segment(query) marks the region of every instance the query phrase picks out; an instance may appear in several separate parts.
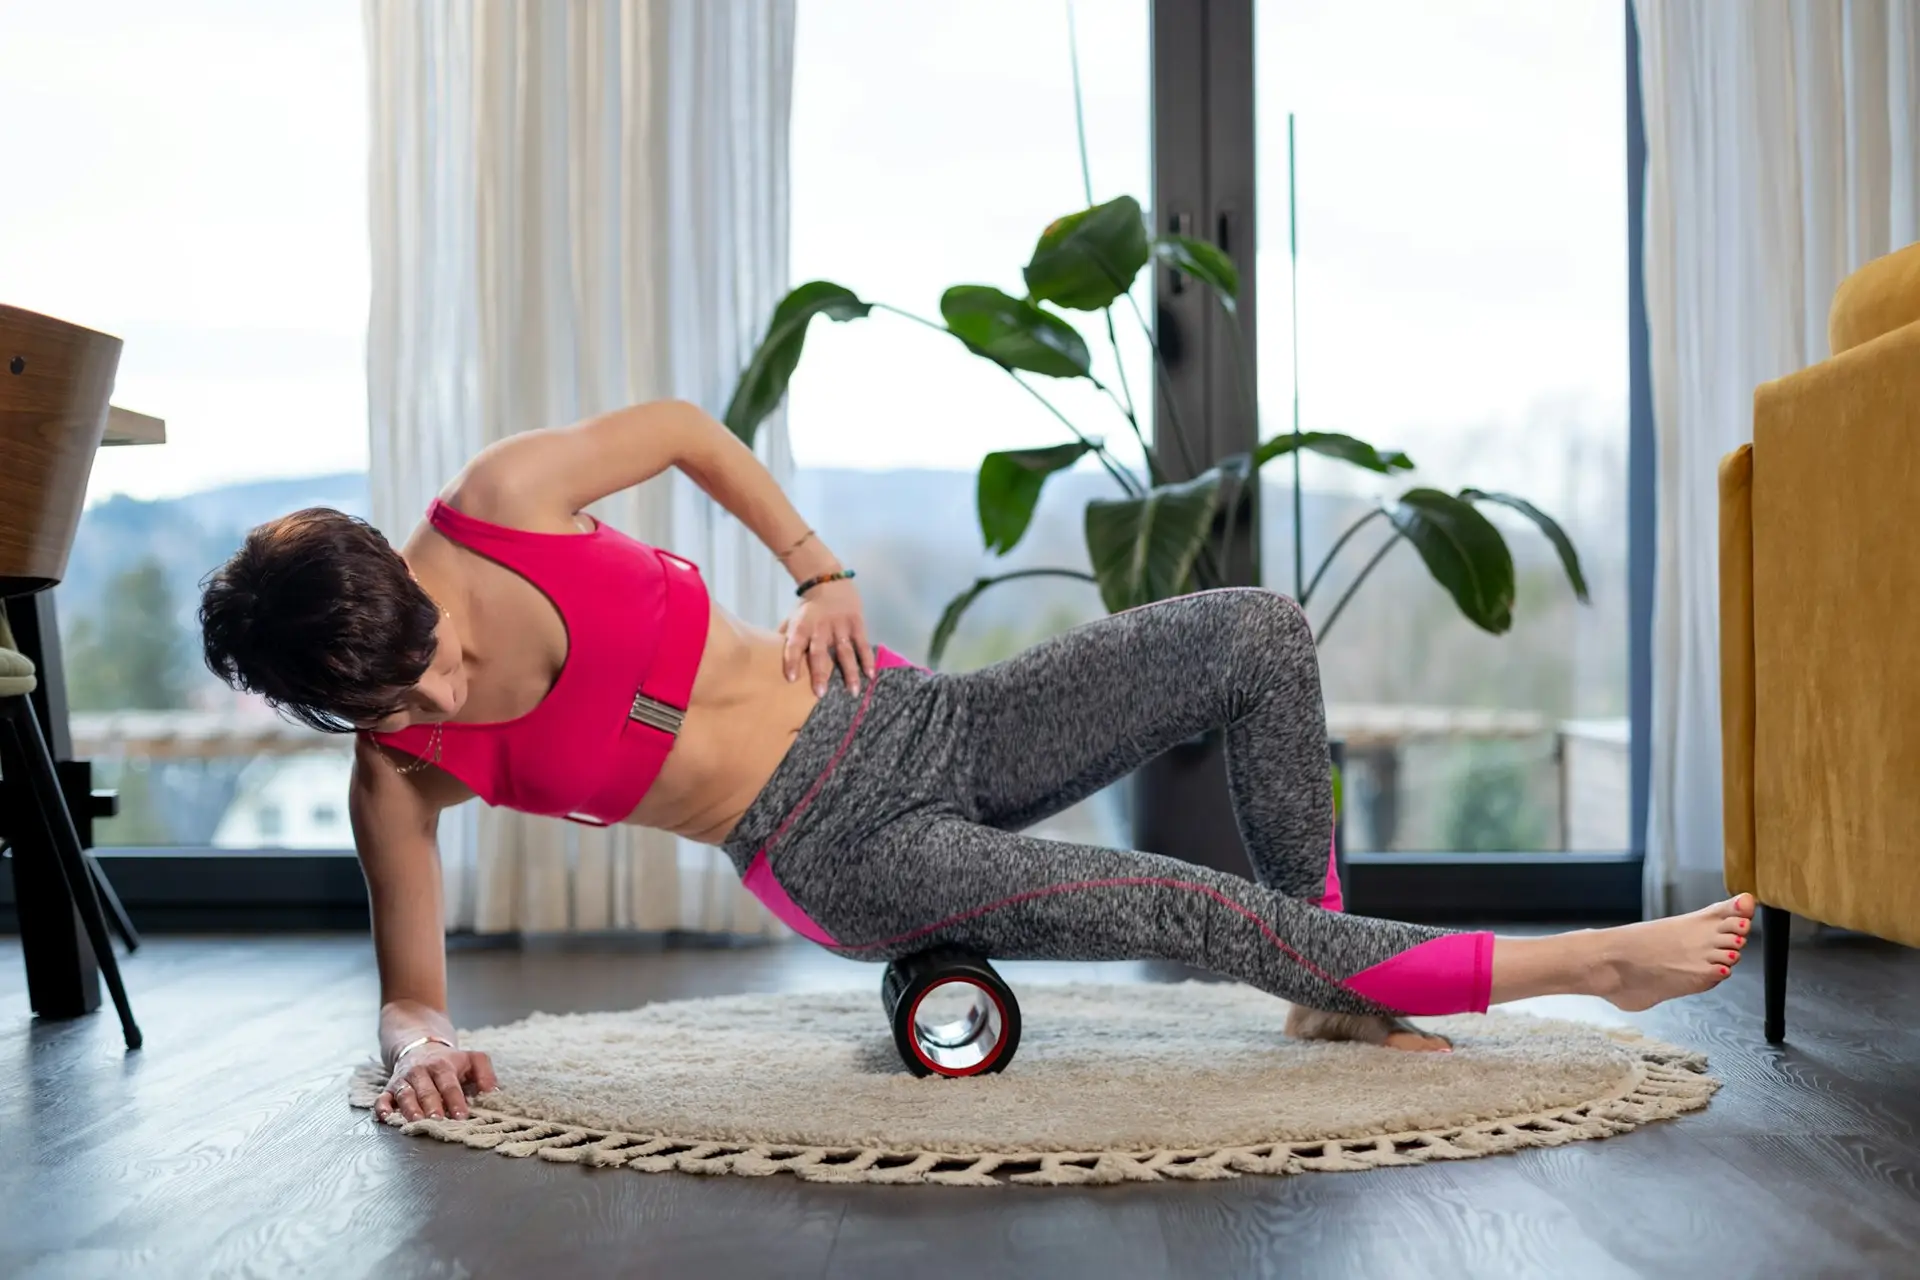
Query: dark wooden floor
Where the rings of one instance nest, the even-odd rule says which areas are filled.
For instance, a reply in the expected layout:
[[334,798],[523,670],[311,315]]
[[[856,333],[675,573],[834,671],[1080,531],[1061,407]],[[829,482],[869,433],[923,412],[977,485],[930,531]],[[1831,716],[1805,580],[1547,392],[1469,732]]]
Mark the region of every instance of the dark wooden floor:
[[[0,1277],[376,1276],[912,1277],[1407,1276],[1913,1277],[1920,1267],[1920,955],[1856,938],[1825,938],[1795,947],[1789,1046],[1761,1042],[1757,962],[1713,994],[1630,1019],[1658,1035],[1707,1051],[1726,1086],[1706,1113],[1599,1142],[1405,1170],[1082,1189],[813,1186],[796,1181],[639,1174],[501,1157],[383,1131],[344,1103],[344,1073],[370,1046],[376,983],[364,940],[323,936],[273,939],[152,939],[127,969],[148,1047],[124,1055],[111,1015],[38,1026],[28,1016],[16,943],[0,938]],[[806,947],[663,951],[634,948],[459,951],[452,960],[456,1020],[470,1027],[548,1011],[604,1009],[699,993],[876,983],[878,972]],[[1015,982],[1092,974],[1143,976],[1134,966],[1010,966]],[[1626,1020],[1601,1004],[1539,1001],[1543,1012]]]

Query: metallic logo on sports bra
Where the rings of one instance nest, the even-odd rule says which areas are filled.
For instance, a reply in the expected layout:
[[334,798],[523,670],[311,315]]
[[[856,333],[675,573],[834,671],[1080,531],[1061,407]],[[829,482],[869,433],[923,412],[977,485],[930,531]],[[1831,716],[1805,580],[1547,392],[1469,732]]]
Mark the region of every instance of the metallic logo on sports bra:
[[684,711],[643,693],[637,693],[633,701],[628,718],[672,735],[678,735],[684,720]]

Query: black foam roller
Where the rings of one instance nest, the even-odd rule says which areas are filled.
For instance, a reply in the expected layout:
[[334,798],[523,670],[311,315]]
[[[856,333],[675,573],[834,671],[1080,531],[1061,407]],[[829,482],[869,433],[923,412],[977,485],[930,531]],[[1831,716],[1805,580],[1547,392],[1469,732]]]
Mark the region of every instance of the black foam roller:
[[[941,946],[900,958],[887,964],[881,983],[883,1004],[901,1060],[914,1075],[962,1076],[1003,1071],[1016,1053],[1021,1030],[1020,1011],[1013,992],[983,956],[961,947]],[[982,1061],[959,1068],[939,1065],[919,1046],[912,1015],[920,999],[935,986],[951,981],[963,982],[981,991],[998,1015],[998,1039],[982,1052]]]

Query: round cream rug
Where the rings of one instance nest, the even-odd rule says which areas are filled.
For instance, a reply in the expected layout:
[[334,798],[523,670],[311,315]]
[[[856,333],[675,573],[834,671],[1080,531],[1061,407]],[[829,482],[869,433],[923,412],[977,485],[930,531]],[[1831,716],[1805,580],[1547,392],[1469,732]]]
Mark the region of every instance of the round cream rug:
[[[1356,1044],[1295,1042],[1281,1034],[1286,1005],[1244,985],[1195,981],[1178,984],[1026,985],[1019,990],[1024,1026],[1017,1055],[1003,1074],[961,1079],[911,1077],[898,1061],[876,991],[758,994],[654,1004],[626,1012],[534,1017],[461,1035],[463,1045],[489,1052],[501,1085],[462,1120],[389,1121],[408,1132],[508,1154],[639,1170],[754,1175],[788,1172],[809,1180],[973,1185],[1090,1183],[1362,1169],[1470,1157],[1612,1135],[1705,1106],[1717,1086],[1701,1056],[1627,1032],[1508,1013],[1420,1020],[1455,1043],[1452,1054],[1407,1053]],[[370,1108],[384,1078],[371,1063],[355,1074],[352,1103]]]

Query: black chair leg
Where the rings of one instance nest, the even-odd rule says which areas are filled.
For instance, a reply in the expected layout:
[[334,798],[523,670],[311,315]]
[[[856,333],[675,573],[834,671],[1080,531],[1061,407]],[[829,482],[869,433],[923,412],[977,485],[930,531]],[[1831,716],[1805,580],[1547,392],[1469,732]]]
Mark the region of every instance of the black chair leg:
[[99,863],[90,851],[82,852],[96,890],[102,901],[108,915],[108,922],[119,935],[130,953],[138,949],[141,940],[124,906]]
[[0,705],[28,774],[27,782],[36,800],[35,808],[68,892],[74,902],[119,1015],[127,1048],[139,1049],[143,1036],[134,1020],[85,854],[65,802],[49,752],[29,699],[20,697],[0,700]]
[[1764,953],[1764,1031],[1766,1042],[1776,1044],[1783,1042],[1785,1033],[1784,1021],[1790,933],[1792,917],[1790,912],[1782,908],[1762,905],[1760,911]]

